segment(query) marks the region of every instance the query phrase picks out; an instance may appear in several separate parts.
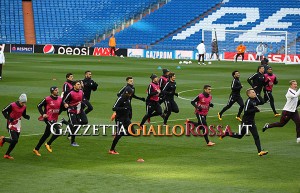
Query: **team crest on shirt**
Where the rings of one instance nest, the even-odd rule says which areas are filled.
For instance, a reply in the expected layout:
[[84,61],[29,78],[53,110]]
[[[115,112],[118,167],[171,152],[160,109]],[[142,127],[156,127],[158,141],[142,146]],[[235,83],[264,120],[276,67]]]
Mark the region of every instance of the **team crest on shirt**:
[[54,105],[53,101],[50,101],[50,106],[54,106],[55,104]]

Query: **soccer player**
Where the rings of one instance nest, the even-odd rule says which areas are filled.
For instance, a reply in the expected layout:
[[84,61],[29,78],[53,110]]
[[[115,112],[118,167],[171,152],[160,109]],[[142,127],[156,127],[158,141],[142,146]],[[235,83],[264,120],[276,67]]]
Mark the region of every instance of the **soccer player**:
[[[162,72],[163,70],[163,74],[160,78],[159,81],[160,90],[162,91],[165,86],[169,80],[169,76],[170,72],[168,69],[163,69]],[[161,94],[160,92],[159,99],[159,104],[161,104],[165,102],[165,99],[166,97],[163,92]],[[164,113],[166,114],[166,108],[167,108],[165,105]],[[148,121],[149,122],[150,122],[149,118]]]
[[[119,154],[115,149],[116,146],[118,142],[121,137],[128,134],[128,127],[131,123],[131,117],[130,119],[131,110],[131,106],[130,99],[133,93],[133,91],[130,87],[126,87],[123,92],[121,96],[117,99],[112,109],[112,110],[116,112],[116,117],[115,121],[117,126],[117,131],[113,141],[110,149],[108,153],[111,154],[115,154],[113,155]],[[119,129],[122,127],[124,127],[126,134]]]
[[191,121],[187,119],[185,123],[186,123],[186,125],[192,124],[193,125],[196,127],[201,126],[201,128],[204,134],[205,134],[204,137],[207,144],[207,146],[212,146],[216,144],[208,140],[208,132],[209,131],[205,130],[204,126],[207,127],[206,117],[209,111],[209,108],[214,106],[212,102],[211,104],[212,97],[211,92],[211,86],[209,85],[204,85],[203,92],[201,93],[192,100],[191,103],[195,108],[195,112],[198,122],[198,123]]
[[[41,146],[51,134],[51,125],[55,124],[54,125],[53,127],[54,129],[57,134],[60,128],[61,127],[57,124],[53,123],[57,123],[58,117],[62,110],[63,105],[62,100],[62,99],[59,95],[59,91],[57,87],[56,86],[52,86],[51,88],[50,86],[50,96],[48,96],[41,101],[37,106],[38,109],[41,115],[39,119],[45,122],[46,126],[43,136],[40,139],[33,151],[37,156],[41,156],[39,150]],[[45,143],[45,146],[48,151],[48,152],[52,153],[52,150],[51,146],[52,142],[59,137],[59,135],[55,135],[53,134],[49,141]],[[66,123],[66,121],[63,122]]]
[[134,98],[142,101],[145,102],[145,98],[143,97],[139,97],[135,95],[135,93],[134,80],[132,76],[128,76],[127,78],[126,76],[126,80],[127,84],[121,88],[117,94],[118,97],[120,97],[126,89],[127,87],[128,89],[128,87],[132,89],[133,92],[130,97],[130,103],[133,97]]
[[84,102],[87,107],[87,110],[86,108],[85,113],[86,115],[93,110],[93,107],[89,101],[90,101],[91,90],[92,91],[96,91],[98,87],[98,84],[93,80],[92,79],[92,75],[91,71],[86,71],[85,73],[85,77],[82,81],[82,88],[84,93],[84,97],[86,100]]
[[7,128],[10,135],[10,138],[6,138],[3,136],[0,137],[0,147],[2,147],[5,142],[10,143],[10,144],[7,151],[4,156],[5,159],[9,159],[11,160],[15,159],[10,155],[11,152],[15,147],[18,142],[21,130],[21,119],[22,115],[25,119],[29,120],[30,116],[26,114],[26,110],[27,96],[26,94],[21,94],[18,101],[12,103],[5,107],[2,111],[3,116],[7,119]]
[[242,85],[239,79],[240,77],[240,72],[238,71],[233,71],[232,73],[233,79],[231,85],[231,89],[232,91],[229,97],[229,100],[227,104],[218,114],[218,119],[221,120],[222,120],[222,116],[224,112],[228,110],[228,109],[232,107],[232,105],[236,102],[238,103],[240,107],[237,115],[236,118],[238,121],[242,121],[242,118],[241,120],[240,116],[243,110],[244,106],[243,100],[240,94],[240,92],[243,86]]
[[202,64],[205,65],[206,65],[204,62],[204,56],[206,52],[205,45],[204,46],[204,41],[202,40],[200,44],[197,46],[198,54],[198,64],[201,65],[200,61],[202,57]]
[[176,93],[176,84],[175,80],[176,78],[175,73],[171,72],[169,75],[170,79],[169,80],[163,89],[162,92],[163,93],[165,97],[165,101],[164,102],[166,107],[165,112],[164,123],[166,126],[169,116],[171,115],[171,111],[172,112],[178,113],[179,111],[178,105],[177,104],[174,100],[174,96],[177,96],[178,98],[178,93]]
[[297,110],[298,100],[298,98],[300,94],[300,90],[299,88],[297,92],[297,84],[296,80],[292,80],[289,82],[290,86],[286,94],[287,101],[284,107],[281,115],[280,122],[272,123],[271,124],[267,123],[265,125],[263,128],[263,132],[264,132],[269,129],[275,127],[282,127],[288,123],[290,119],[292,119],[296,126],[297,139],[296,142],[299,143],[300,143],[300,121],[299,114]]
[[163,69],[162,72],[163,70],[163,75],[160,77],[159,82],[160,89],[162,90],[165,86],[169,80],[169,76],[170,72],[168,69]]
[[162,116],[163,119],[164,117],[164,113],[163,115],[162,109],[159,103],[159,96],[161,92],[158,82],[158,78],[157,75],[153,74],[150,77],[152,81],[149,85],[147,91],[148,96],[146,102],[146,113],[141,122],[140,125],[142,127],[146,121],[148,119],[155,116]]
[[71,138],[71,145],[74,147],[80,146],[75,142],[75,137],[74,133],[76,129],[74,125],[84,125],[88,123],[88,120],[86,115],[84,111],[83,110],[84,96],[83,92],[81,89],[81,81],[75,81],[75,83],[73,88],[74,89],[69,92],[64,100],[63,99],[64,106],[67,110],[68,115],[70,124],[70,128],[72,132],[72,134],[70,134]]
[[73,88],[73,84],[74,84],[73,80],[74,78],[72,73],[67,73],[66,76],[66,82],[64,83],[61,95],[62,98],[64,99],[67,95]]
[[280,114],[276,111],[274,102],[274,98],[272,94],[272,90],[275,83],[275,85],[278,83],[276,75],[272,73],[272,67],[268,67],[267,72],[268,73],[264,74],[265,78],[265,81],[268,81],[268,83],[269,84],[265,85],[264,92],[264,100],[265,102],[269,101],[275,117],[280,116]]
[[261,96],[261,92],[264,86],[268,84],[269,80],[266,80],[264,74],[264,66],[258,66],[257,72],[255,73],[247,79],[247,81],[255,91],[257,95],[257,97],[260,102],[258,103],[263,104],[264,104],[264,101],[262,97]]
[[[132,76],[128,76],[127,78],[126,76],[126,80],[127,84],[121,88],[117,94],[117,97],[123,96],[122,95],[127,88],[131,88],[133,92],[130,97],[130,104],[132,100],[132,98],[134,98],[140,100],[144,102],[145,102],[145,98],[143,97],[139,97],[135,95],[135,93],[134,80]],[[117,112],[114,112],[111,117],[112,122],[115,119],[116,113]],[[130,119],[132,118],[132,110],[131,108]]]
[[264,74],[268,73],[267,72],[267,70],[270,66],[269,65],[269,60],[267,58],[263,58],[265,59],[261,60],[261,66],[265,67],[264,68]]
[[248,98],[245,103],[244,114],[242,120],[242,125],[241,123],[242,128],[240,133],[234,133],[231,135],[227,132],[222,136],[220,136],[220,139],[222,139],[226,136],[229,136],[233,138],[241,139],[247,132],[247,128],[249,128],[250,132],[251,132],[255,142],[256,148],[257,146],[258,156],[268,155],[268,151],[262,151],[259,135],[257,129],[255,122],[255,116],[256,112],[260,112],[260,111],[257,106],[260,102],[257,99],[255,91],[253,88],[249,88],[251,89],[247,89],[246,93],[248,97]]
[[242,44],[244,43],[240,43],[240,45],[238,45],[236,49],[237,51],[236,57],[235,58],[235,62],[237,62],[237,59],[241,54],[242,58],[242,62],[244,59],[244,54],[246,50],[246,46],[244,45]]
[[268,58],[263,58],[265,59],[261,60],[261,65],[268,65],[269,63],[269,62]]

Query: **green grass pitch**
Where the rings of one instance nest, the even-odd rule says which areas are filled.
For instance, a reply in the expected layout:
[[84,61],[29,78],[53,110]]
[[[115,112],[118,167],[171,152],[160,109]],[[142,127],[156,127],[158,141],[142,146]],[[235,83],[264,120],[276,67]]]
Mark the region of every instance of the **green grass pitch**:
[[[52,145],[53,153],[48,153],[43,145],[40,151],[42,156],[38,157],[31,152],[44,131],[45,124],[37,120],[39,114],[36,106],[45,96],[49,95],[49,86],[58,85],[60,92],[65,79],[65,73],[73,72],[75,79],[82,79],[86,70],[92,70],[93,78],[99,85],[98,91],[92,93],[91,102],[95,108],[88,116],[90,124],[111,124],[110,118],[118,90],[125,84],[125,78],[130,75],[134,77],[137,96],[146,96],[146,90],[152,73],[161,74],[160,66],[176,73],[177,90],[183,99],[175,98],[181,111],[177,114],[171,114],[169,125],[182,124],[186,118],[195,120],[194,110],[189,101],[201,91],[204,84],[210,84],[213,89],[212,93],[215,106],[210,111],[207,120],[208,124],[220,125],[229,125],[236,131],[238,122],[234,119],[238,108],[236,104],[224,114],[222,122],[217,119],[217,112],[221,110],[227,102],[230,93],[231,71],[238,69],[241,73],[241,81],[243,85],[242,96],[245,101],[245,89],[249,87],[246,79],[257,70],[258,63],[240,62],[214,62],[210,65],[200,67],[195,60],[192,64],[181,64],[181,69],[177,69],[178,60],[162,60],[108,57],[46,55],[6,54],[6,65],[4,66],[3,79],[0,83],[0,105],[1,109],[11,102],[17,100],[21,93],[27,93],[28,97],[27,111],[31,117],[30,121],[23,119],[21,136],[17,145],[12,154],[16,160],[0,159],[1,177],[0,182],[0,192],[144,192],[210,192],[221,193],[243,192],[280,193],[287,192],[300,193],[299,176],[300,144],[296,143],[295,125],[292,121],[282,128],[275,128],[262,134],[261,129],[266,122],[277,122],[280,118],[275,118],[269,104],[260,107],[262,112],[256,114],[256,120],[263,148],[269,151],[268,156],[258,157],[252,136],[246,136],[240,140],[229,138],[225,138],[221,141],[216,137],[209,138],[217,144],[213,147],[206,147],[203,137],[175,137],[123,137],[117,146],[117,150],[121,155],[109,155],[108,151],[113,139],[112,135],[102,136],[76,137],[80,147],[71,147],[66,136],[59,137]],[[288,81],[292,79],[298,79],[300,71],[298,65],[271,64],[274,73],[278,76],[279,84],[274,87],[275,104],[280,113],[286,101],[285,96],[288,86]],[[140,122],[145,113],[145,104],[140,101],[133,99],[133,122]],[[7,136],[6,121],[2,115],[0,121],[0,135]],[[153,125],[162,124],[161,117],[152,118]],[[8,144],[4,144],[0,151],[2,157],[7,149]],[[137,162],[137,158],[142,158],[146,161],[142,163]],[[64,111],[61,116],[67,118]]]

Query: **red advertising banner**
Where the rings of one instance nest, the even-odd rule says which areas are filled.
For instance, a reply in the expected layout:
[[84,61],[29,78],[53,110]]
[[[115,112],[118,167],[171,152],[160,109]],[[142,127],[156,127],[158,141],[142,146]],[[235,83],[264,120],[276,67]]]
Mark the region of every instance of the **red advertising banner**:
[[[274,62],[283,63],[285,60],[285,55],[283,54],[270,54],[269,53],[268,58],[270,62]],[[286,62],[296,63],[300,63],[300,55],[287,55],[286,60]],[[244,58],[244,60],[249,61],[256,61],[256,53],[245,53]],[[230,60],[234,60],[236,53],[234,52],[224,52],[224,59]],[[238,60],[241,60],[241,56],[239,56]]]
[[[93,52],[93,56],[110,56],[110,48],[103,48],[95,47]],[[115,54],[114,52],[113,55]]]
[[[92,55],[95,56],[110,56],[110,52],[111,52],[110,48],[105,48],[97,47],[93,47],[95,48],[91,48]],[[116,48],[115,53],[113,50],[112,55],[113,56],[127,56],[127,49],[124,49]]]

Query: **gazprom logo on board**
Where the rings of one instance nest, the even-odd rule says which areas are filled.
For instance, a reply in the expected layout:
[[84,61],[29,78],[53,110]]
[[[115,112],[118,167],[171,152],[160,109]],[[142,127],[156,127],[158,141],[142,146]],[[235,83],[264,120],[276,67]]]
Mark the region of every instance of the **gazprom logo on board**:
[[145,57],[147,58],[151,58],[156,59],[154,58],[161,59],[173,59],[174,55],[174,51],[155,51],[145,50]]
[[43,49],[44,54],[54,54],[55,50],[54,46],[51,44],[46,44]]

